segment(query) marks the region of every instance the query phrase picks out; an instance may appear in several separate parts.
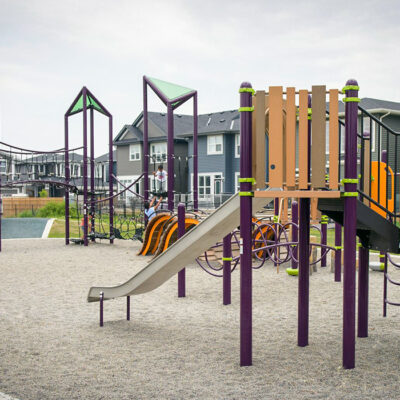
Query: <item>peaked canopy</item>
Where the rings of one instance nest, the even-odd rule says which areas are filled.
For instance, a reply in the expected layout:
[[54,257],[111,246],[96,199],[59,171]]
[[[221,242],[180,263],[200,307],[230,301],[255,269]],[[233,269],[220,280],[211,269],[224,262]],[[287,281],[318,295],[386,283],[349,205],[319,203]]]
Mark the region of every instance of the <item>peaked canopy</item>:
[[[86,94],[86,105],[88,109],[92,108],[96,110],[105,115],[108,115],[108,112],[99,104],[93,98],[90,94]],[[81,94],[73,105],[68,115],[76,114],[77,113],[83,110],[83,95],[81,92]]]
[[148,80],[154,85],[171,101],[189,93],[196,91],[193,89],[178,85],[151,77],[148,77]]

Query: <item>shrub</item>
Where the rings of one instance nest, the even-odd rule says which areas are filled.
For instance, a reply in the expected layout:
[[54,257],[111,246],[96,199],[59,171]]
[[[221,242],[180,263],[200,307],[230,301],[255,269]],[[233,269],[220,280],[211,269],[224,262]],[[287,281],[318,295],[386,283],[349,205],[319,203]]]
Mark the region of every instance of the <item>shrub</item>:
[[48,192],[44,189],[39,192],[39,197],[42,198],[47,198],[48,196]]
[[36,216],[32,213],[32,211],[31,210],[25,210],[18,214],[18,217],[21,218],[31,218]]
[[61,217],[65,216],[65,202],[50,202],[45,206],[41,208],[36,211],[36,215],[37,217],[46,218],[50,218]]

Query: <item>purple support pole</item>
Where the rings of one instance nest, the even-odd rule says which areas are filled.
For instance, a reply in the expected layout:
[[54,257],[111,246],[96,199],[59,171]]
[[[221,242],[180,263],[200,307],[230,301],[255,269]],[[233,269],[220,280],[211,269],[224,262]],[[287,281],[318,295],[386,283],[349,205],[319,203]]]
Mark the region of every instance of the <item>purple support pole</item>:
[[84,224],[84,230],[83,234],[84,242],[84,246],[88,246],[88,215],[87,211],[88,197],[88,183],[87,174],[88,170],[87,165],[87,108],[87,90],[85,86],[82,91],[83,101],[83,193],[83,202]]
[[310,225],[310,198],[301,198],[300,201],[299,236],[299,262],[298,283],[299,287],[298,292],[298,346],[304,347],[308,345],[309,317],[309,247]]
[[369,248],[359,247],[359,259],[358,282],[358,337],[368,337],[368,305],[369,291],[368,293],[369,285]]
[[[185,233],[185,207],[183,203],[179,203],[178,208],[178,238],[181,238]],[[182,270],[178,272],[178,297],[185,297],[186,295],[186,287],[185,282],[186,284],[185,273],[185,268],[182,269]]]
[[326,249],[327,241],[327,228],[328,218],[322,214],[321,219],[321,244],[323,245],[321,248],[321,253],[324,254],[321,258],[321,267],[326,267],[327,263]]
[[148,177],[149,169],[149,155],[148,132],[148,111],[147,88],[147,83],[144,76],[143,78],[143,125],[144,123],[143,132],[143,163],[144,185],[144,196],[145,200],[149,200],[149,181]]
[[231,263],[232,259],[231,242],[231,234],[229,234],[223,238],[223,305],[227,305],[231,304]]
[[[93,235],[95,231],[95,222],[94,218],[95,204],[95,164],[94,160],[95,156],[94,143],[94,109],[90,107],[90,185],[91,195],[90,193],[91,204],[90,211],[92,216],[91,219],[91,232]],[[91,241],[95,241],[94,234],[91,239]]]
[[[299,239],[299,247],[298,251],[299,255],[298,290],[298,346],[303,347],[308,345],[309,319],[309,271],[310,267],[309,262],[310,223],[310,198],[300,198]],[[311,146],[311,120],[308,120],[308,181],[310,181],[310,168]],[[308,107],[311,108],[311,97],[308,95]]]
[[109,219],[110,243],[113,244],[114,240],[114,228],[113,224],[114,216],[114,199],[112,198],[113,194],[113,181],[114,183],[113,175],[114,171],[113,170],[113,119],[111,115],[109,117],[109,197],[110,195],[109,204],[110,215]]
[[127,313],[126,317],[129,322],[130,319],[130,296],[127,296]]
[[104,293],[102,292],[100,292],[100,327],[103,327],[104,323],[103,317],[104,309]]
[[341,269],[342,247],[342,227],[339,223],[335,223],[335,249],[336,247],[335,256],[335,261],[334,278],[335,282],[341,282]]
[[[383,317],[386,317],[387,315],[387,255],[385,255],[384,258],[384,279],[383,298]],[[381,262],[381,257],[380,260]]]
[[[298,224],[299,220],[298,213],[298,202],[296,201],[292,201],[292,207],[291,205],[292,211],[292,223],[297,225],[296,227],[292,225],[292,242],[296,243],[298,242]],[[293,248],[293,256],[298,260],[298,245],[296,244]],[[292,269],[297,269],[298,267],[298,261],[294,260],[293,258],[292,261]]]
[[[249,182],[240,182],[240,251],[240,366],[248,366],[252,365],[252,197],[247,195],[252,192],[252,184]],[[240,164],[240,178],[252,178],[252,116],[250,111],[242,111],[240,118],[240,147],[241,151]],[[245,110],[252,106],[252,93],[244,91],[240,93],[240,108],[245,107]],[[251,88],[251,84],[247,82],[241,83],[241,89]]]
[[[275,198],[274,201],[274,220],[275,224],[274,225],[276,234],[275,235],[274,242],[275,240],[275,246],[274,250],[275,258],[278,259],[279,250],[277,246],[278,240],[279,231],[278,222],[277,224],[279,217],[279,198]],[[276,267],[279,265],[276,263],[274,263],[274,267]]]
[[[344,199],[344,272],[343,295],[343,366],[346,369],[351,369],[355,367],[355,302],[356,272],[355,268],[356,262],[356,232],[357,210],[357,183],[345,183],[344,188],[347,195]],[[347,98],[358,99],[358,90],[350,89],[345,91],[346,95],[345,103],[345,179],[357,181],[357,119],[358,107],[357,102],[351,101],[346,101]],[[357,80],[348,80],[345,86],[358,86]]]
[[168,160],[167,171],[168,177],[167,175],[168,198],[168,209],[173,212],[174,208],[174,138],[173,115],[173,111],[172,104],[168,102],[167,107],[167,117],[168,121],[167,128],[167,146]]
[[198,211],[198,104],[197,91],[193,97],[193,118],[194,124],[193,147],[193,191],[194,211]]
[[[64,138],[65,142],[64,146],[65,148],[64,158],[65,168],[65,181],[68,186],[70,179],[69,153],[69,140],[68,121],[68,117],[69,116],[65,115],[64,120],[65,134]],[[65,192],[65,242],[67,246],[69,243],[70,230],[69,221],[69,189],[66,185]]]

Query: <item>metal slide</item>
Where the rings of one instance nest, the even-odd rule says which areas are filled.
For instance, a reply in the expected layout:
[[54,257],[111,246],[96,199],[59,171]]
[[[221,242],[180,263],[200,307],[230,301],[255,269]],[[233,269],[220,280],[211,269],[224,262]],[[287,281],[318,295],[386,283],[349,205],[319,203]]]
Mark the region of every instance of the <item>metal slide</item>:
[[[237,194],[233,196],[198,225],[193,228],[164,252],[155,258],[144,268],[129,280],[119,286],[109,287],[91,287],[88,296],[88,302],[92,302],[99,301],[100,292],[104,292],[104,300],[120,297],[145,293],[153,290],[160,286],[169,279],[178,273],[181,269],[194,262],[196,257],[198,256],[239,226],[240,214],[240,196]],[[262,207],[271,202],[274,198],[253,198],[253,212],[259,211]]]

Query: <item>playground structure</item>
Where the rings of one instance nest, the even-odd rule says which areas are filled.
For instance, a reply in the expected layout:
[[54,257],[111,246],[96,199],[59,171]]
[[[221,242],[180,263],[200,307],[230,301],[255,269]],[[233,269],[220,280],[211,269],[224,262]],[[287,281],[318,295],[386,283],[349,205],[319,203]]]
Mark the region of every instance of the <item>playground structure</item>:
[[[220,271],[223,278],[224,304],[230,304],[230,275],[240,261],[240,366],[252,365],[252,270],[261,266],[267,257],[276,265],[292,260],[292,269],[297,271],[299,288],[297,345],[303,347],[308,345],[309,320],[310,220],[310,203],[316,201],[321,212],[321,236],[326,238],[326,227],[329,217],[335,221],[335,247],[321,243],[321,264],[328,251],[335,251],[335,281],[341,281],[341,253],[344,249],[343,314],[343,367],[351,370],[355,365],[356,305],[356,238],[359,237],[358,308],[357,336],[368,337],[368,293],[369,249],[379,250],[384,261],[384,316],[388,304],[400,305],[387,299],[387,282],[398,283],[392,280],[387,272],[388,261],[400,269],[387,252],[399,253],[400,232],[396,225],[399,216],[396,203],[397,179],[391,170],[397,171],[398,135],[358,105],[358,83],[350,79],[343,89],[345,108],[344,119],[339,118],[339,89],[326,90],[326,86],[313,86],[311,91],[292,88],[270,87],[268,92],[254,91],[249,83],[243,83],[239,89],[241,118],[240,137],[240,192],[185,234],[185,211],[182,205],[178,207],[178,224],[179,240],[159,254],[141,271],[125,283],[115,287],[93,287],[89,290],[88,302],[100,301],[100,324],[103,325],[103,300],[126,296],[130,306],[130,296],[152,291],[193,261],[196,255],[208,250],[223,238],[223,266],[210,272]],[[369,135],[363,134],[363,117],[358,125],[358,113],[378,126],[378,146],[386,139],[386,150],[381,161],[372,160],[372,151]],[[282,198],[297,199],[292,201],[292,221],[285,226],[276,218],[277,206]],[[256,223],[253,214],[271,201],[275,201],[275,217],[272,223]],[[321,149],[326,147],[326,125],[329,121],[329,160]],[[178,296],[182,298],[185,294],[184,281],[178,281]],[[266,160],[265,145],[266,133],[269,137],[268,166]],[[239,248],[240,256],[232,257],[232,243]],[[253,261],[258,258],[262,263],[255,267]],[[290,224],[291,238],[286,234]],[[329,111],[327,111],[327,94],[329,98]],[[342,226],[344,231],[344,239],[342,244]],[[344,160],[341,156],[344,143]],[[344,172],[340,171],[343,160]],[[279,257],[282,249],[285,256]],[[274,233],[268,237],[268,230]]]
[[[175,158],[174,149],[174,137],[173,114],[177,108],[193,98],[193,162],[193,207],[194,211],[198,211],[198,128],[197,91],[189,88],[167,82],[154,78],[143,76],[143,119],[144,123],[143,128],[143,143],[144,155],[143,159],[144,187],[144,198],[148,201],[150,192],[149,185],[149,165],[150,161],[149,146],[148,119],[148,86],[167,107],[167,184],[168,210],[174,211],[174,162]],[[158,194],[153,191],[153,195]]]
[[[143,209],[143,197],[131,189],[138,180],[142,179],[143,175],[134,182],[128,186],[124,185],[113,175],[112,131],[112,115],[87,88],[83,87],[65,114],[65,144],[63,148],[51,151],[40,151],[27,149],[0,142],[0,157],[6,164],[6,172],[0,175],[0,204],[1,202],[1,188],[21,188],[25,185],[49,185],[50,191],[55,188],[62,189],[65,199],[65,240],[67,245],[72,241],[87,246],[89,240],[106,239],[112,243],[115,237],[122,239],[141,239],[144,224]],[[94,153],[95,144],[94,111],[106,116],[109,120],[109,149],[107,162],[97,162]],[[69,138],[68,121],[70,117],[81,112],[83,116],[83,145],[75,148],[69,148]],[[127,215],[126,202],[119,208],[117,201],[119,196],[127,191],[131,192],[140,202],[131,205],[131,215]],[[79,228],[79,238],[70,238],[70,217],[72,211],[75,215]],[[120,192],[114,193],[113,182],[118,182],[123,188]],[[83,225],[81,230],[80,215],[83,215]],[[75,201],[71,203],[71,194],[75,195]],[[90,123],[90,130],[88,136],[88,118]],[[78,201],[81,194],[83,198],[83,202]],[[90,215],[90,233],[88,230],[89,222]],[[75,152],[82,151],[83,156]],[[104,169],[108,163],[108,172]],[[114,206],[118,207],[117,214]]]

